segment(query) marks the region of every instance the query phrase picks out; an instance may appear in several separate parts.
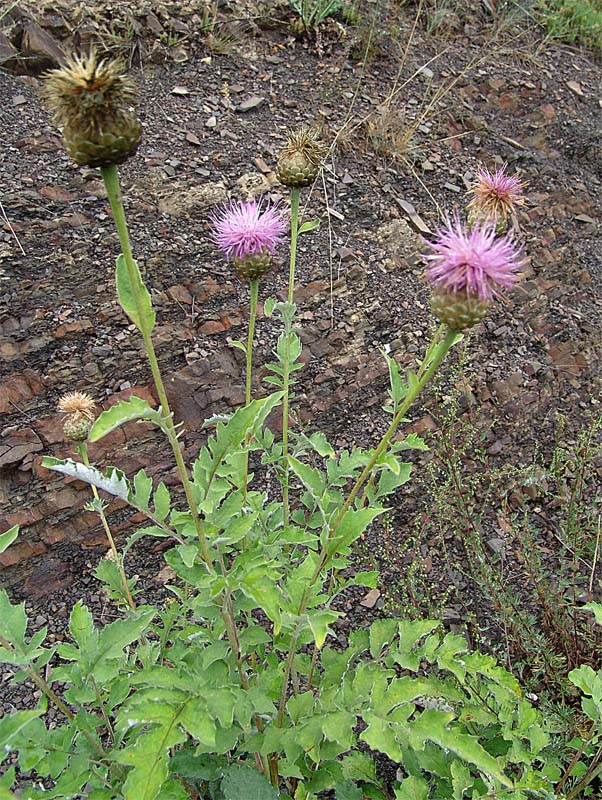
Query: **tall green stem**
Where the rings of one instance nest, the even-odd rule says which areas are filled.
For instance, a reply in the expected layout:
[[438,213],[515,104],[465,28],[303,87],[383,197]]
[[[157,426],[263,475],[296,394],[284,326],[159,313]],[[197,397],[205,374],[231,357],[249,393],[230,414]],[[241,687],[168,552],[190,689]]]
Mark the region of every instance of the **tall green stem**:
[[[427,352],[431,357],[427,366],[423,360],[424,369],[420,378],[409,391],[386,432],[381,439],[369,461],[355,483],[333,522],[323,545],[314,571],[307,584],[298,609],[299,616],[305,613],[312,589],[322,571],[332,556],[331,545],[345,515],[350,508],[362,487],[371,475],[372,471],[388,448],[394,434],[410,408],[438,368],[455,342],[458,335],[457,331],[448,329],[443,340],[436,346],[429,345]],[[292,636],[285,667],[277,720],[278,726],[282,725],[290,677],[300,632],[299,628]]]
[[[283,453],[282,457],[283,477],[283,515],[284,527],[288,527],[290,515],[289,494],[288,436],[289,426],[290,371],[290,338],[292,330],[292,324],[287,317],[286,324],[285,361],[283,369],[283,385],[284,393],[282,405],[282,441]],[[289,304],[293,305],[294,301],[296,258],[299,222],[299,214],[300,188],[296,187],[291,189],[291,232],[289,278],[287,298]]]
[[288,294],[287,298],[288,302],[292,304],[294,300],[296,257],[299,221],[300,188],[296,187],[291,189],[291,233],[290,256]]
[[148,323],[145,318],[144,309],[129,237],[129,233],[124,210],[117,166],[101,167],[101,172],[106,188],[121,246],[140,322],[140,328],[165,423],[166,434],[173,452],[179,474],[199,541],[203,559],[209,568],[213,569],[213,560],[197,509],[187,468],[183,458],[158,363]]
[[[246,352],[246,378],[245,405],[249,405],[251,401],[252,391],[252,366],[254,337],[257,309],[259,289],[259,279],[255,278],[250,281],[250,302],[249,325]],[[248,474],[249,452],[247,447],[245,451],[243,489],[244,498],[246,498],[248,481]]]
[[246,351],[246,385],[245,404],[249,405],[251,401],[252,385],[252,361],[254,337],[257,310],[259,287],[259,278],[250,281],[250,307],[248,337]]

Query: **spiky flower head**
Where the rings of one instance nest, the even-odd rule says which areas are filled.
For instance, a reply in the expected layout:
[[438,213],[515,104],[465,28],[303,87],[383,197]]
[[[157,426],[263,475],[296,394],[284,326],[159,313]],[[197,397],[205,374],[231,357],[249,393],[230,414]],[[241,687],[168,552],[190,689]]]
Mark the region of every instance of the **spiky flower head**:
[[264,203],[261,199],[243,202],[234,202],[222,207],[210,217],[213,227],[212,238],[227,258],[233,260],[235,268],[239,276],[251,280],[258,278],[269,270],[272,258],[277,246],[283,241],[283,236],[286,229],[286,223],[278,206]]
[[468,193],[474,195],[468,204],[469,218],[471,223],[490,221],[496,224],[497,232],[501,233],[507,230],[509,218],[515,216],[517,207],[524,205],[525,199],[522,181],[516,176],[506,174],[507,165],[503,165],[497,171],[491,172],[485,168],[479,169],[475,181]]
[[75,55],[68,57],[63,66],[46,74],[46,84],[41,92],[54,115],[54,120],[62,129],[66,148],[70,156],[80,165],[103,167],[121,163],[134,153],[141,139],[142,127],[130,107],[137,97],[133,82],[124,72],[120,62],[98,60],[95,51],[87,55]]
[[518,271],[524,262],[511,234],[496,237],[495,225],[491,222],[466,228],[457,216],[454,221],[447,220],[446,227],[440,230],[435,241],[430,244],[432,252],[424,256],[430,265],[427,271],[427,277],[433,289],[432,311],[451,328],[461,330],[472,326],[483,318],[491,302],[505,291],[511,289],[518,279]]
[[95,418],[96,414],[96,406],[93,400],[88,394],[80,392],[72,392],[64,395],[60,398],[57,406],[58,410],[66,415],[63,426],[63,430],[66,438],[73,441],[82,441],[86,440]]
[[276,172],[279,181],[285,185],[293,188],[306,186],[315,180],[320,166],[328,150],[326,144],[321,140],[319,132],[313,128],[305,126],[295,131],[289,131],[287,141],[279,156]]

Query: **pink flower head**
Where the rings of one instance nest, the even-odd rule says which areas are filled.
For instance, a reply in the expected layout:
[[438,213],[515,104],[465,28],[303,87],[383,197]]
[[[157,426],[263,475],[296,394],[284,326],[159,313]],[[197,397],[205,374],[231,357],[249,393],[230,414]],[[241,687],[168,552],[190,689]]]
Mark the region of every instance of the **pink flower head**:
[[211,217],[213,228],[213,240],[228,258],[244,259],[249,256],[256,256],[267,252],[273,255],[276,248],[282,241],[286,226],[280,210],[275,205],[265,204],[254,200],[246,202],[232,202],[215,213]]
[[523,184],[517,176],[506,174],[506,164],[493,173],[485,168],[480,169],[477,174],[475,182],[469,193],[474,195],[468,206],[469,208],[481,213],[485,217],[504,217],[515,212],[517,206],[524,206]]
[[476,225],[469,229],[463,226],[457,215],[453,223],[448,219],[445,227],[438,232],[438,237],[430,246],[433,252],[425,256],[430,265],[426,276],[435,289],[464,294],[469,298],[477,298],[483,301],[489,301],[500,295],[503,290],[512,288],[518,279],[517,272],[524,262],[520,257],[520,248],[516,247],[511,233],[497,238],[495,225],[490,222],[480,225]]

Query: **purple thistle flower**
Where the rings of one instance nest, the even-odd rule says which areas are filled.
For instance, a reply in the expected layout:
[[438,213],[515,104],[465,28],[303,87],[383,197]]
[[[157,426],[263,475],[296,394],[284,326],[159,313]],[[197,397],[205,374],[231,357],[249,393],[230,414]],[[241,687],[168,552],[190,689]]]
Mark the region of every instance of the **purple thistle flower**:
[[228,205],[223,206],[210,217],[213,227],[212,239],[228,259],[244,259],[250,256],[257,256],[267,252],[272,256],[277,246],[281,243],[287,226],[278,207],[253,200],[246,202],[232,202]]
[[500,295],[503,289],[511,289],[518,279],[517,272],[524,263],[520,256],[520,248],[516,247],[511,234],[496,238],[495,225],[489,222],[466,229],[457,215],[453,223],[448,218],[446,226],[438,232],[438,237],[430,246],[433,252],[425,256],[430,265],[426,276],[434,288],[458,294],[465,294],[467,298],[476,298],[487,302]]

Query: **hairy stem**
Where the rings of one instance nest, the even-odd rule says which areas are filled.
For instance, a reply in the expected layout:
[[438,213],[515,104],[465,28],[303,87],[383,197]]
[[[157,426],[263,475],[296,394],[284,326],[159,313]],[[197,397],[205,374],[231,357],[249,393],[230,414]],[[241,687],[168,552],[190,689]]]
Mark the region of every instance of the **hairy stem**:
[[187,467],[184,461],[164,386],[149,328],[143,312],[143,303],[138,283],[136,269],[133,257],[123,203],[117,166],[101,167],[102,177],[106,187],[126,266],[140,321],[140,327],[151,371],[164,419],[168,440],[171,446],[200,545],[203,558],[209,569],[213,569],[213,561],[194,497]]
[[[31,679],[40,690],[57,709],[72,723],[75,719],[75,715],[62,699],[56,694],[52,688],[30,661],[28,661],[24,668]],[[88,730],[81,728],[81,732],[103,760],[106,758],[107,754],[95,737]],[[0,646],[11,652],[19,652],[12,643],[0,635]]]
[[[250,301],[249,324],[246,351],[246,376],[245,399],[245,405],[249,405],[251,401],[252,391],[252,367],[253,349],[255,328],[259,288],[259,279],[256,278],[250,281]],[[243,488],[243,495],[246,499],[248,480],[248,474],[249,452],[247,447],[245,453],[244,469]]]
[[[124,567],[123,560],[117,548],[109,526],[99,494],[96,486],[91,485],[92,492],[96,502],[96,509],[101,521],[110,546],[113,559],[118,569],[124,592],[128,605],[132,611],[136,611],[136,605],[131,593]],[[86,441],[80,443],[78,448],[83,462],[86,466],[90,466]]]

